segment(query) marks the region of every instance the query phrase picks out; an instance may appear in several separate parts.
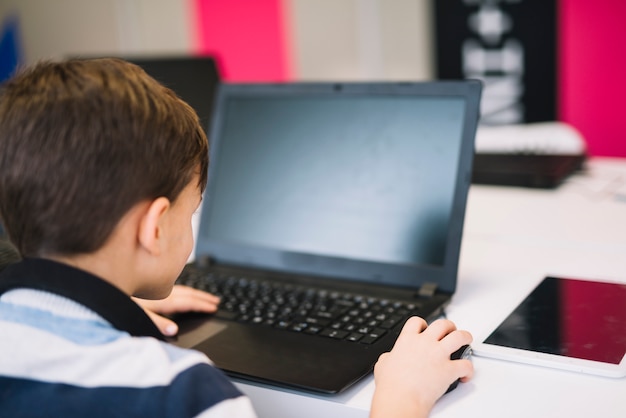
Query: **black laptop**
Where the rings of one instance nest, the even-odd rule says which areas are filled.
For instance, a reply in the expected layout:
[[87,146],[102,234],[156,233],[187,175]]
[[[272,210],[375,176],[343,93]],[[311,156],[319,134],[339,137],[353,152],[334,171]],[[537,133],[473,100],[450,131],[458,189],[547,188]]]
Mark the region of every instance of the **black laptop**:
[[222,296],[221,308],[214,316],[190,315],[178,318],[182,330],[176,344],[205,352],[217,366],[233,377],[308,391],[337,394],[369,373],[381,353],[390,350],[406,318],[415,314],[431,320],[440,314],[455,292],[467,193],[470,183],[481,86],[477,81],[410,83],[358,83],[224,84],[219,87],[212,121],[209,181],[203,200],[194,263],[187,266],[178,282],[204,289]]

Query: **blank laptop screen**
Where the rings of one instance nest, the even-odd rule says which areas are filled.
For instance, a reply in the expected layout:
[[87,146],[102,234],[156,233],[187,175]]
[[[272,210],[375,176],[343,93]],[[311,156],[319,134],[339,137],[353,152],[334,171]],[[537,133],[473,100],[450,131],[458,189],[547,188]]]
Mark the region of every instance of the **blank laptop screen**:
[[462,97],[360,96],[324,97],[295,97],[229,97],[223,105],[218,138],[212,151],[217,157],[212,161],[208,210],[203,215],[201,238],[224,244],[395,264],[443,265],[449,224],[454,201],[466,103]]

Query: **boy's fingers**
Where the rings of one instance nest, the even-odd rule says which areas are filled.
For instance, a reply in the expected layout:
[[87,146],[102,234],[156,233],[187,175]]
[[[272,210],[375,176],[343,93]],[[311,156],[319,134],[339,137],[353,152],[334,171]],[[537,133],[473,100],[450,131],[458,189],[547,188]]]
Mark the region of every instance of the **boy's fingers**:
[[178,312],[183,312],[190,311],[211,313],[216,311],[218,307],[218,304],[204,300],[189,298],[190,299],[180,300],[174,310]]
[[216,311],[220,301],[220,298],[212,294],[186,286],[180,285],[176,285],[174,288],[170,297],[173,303],[172,310],[180,312],[185,311],[189,311],[212,312]]
[[212,313],[216,311],[220,302],[220,298],[209,293],[189,287],[180,285],[175,285],[171,293],[167,298],[160,300],[149,300],[133,297],[134,300],[143,307],[162,314],[168,315],[177,313],[193,311],[197,312]]
[[442,338],[441,342],[445,347],[447,351],[453,352],[459,349],[462,345],[470,344],[473,340],[472,334],[467,331],[463,330],[455,330]]
[[178,326],[175,322],[152,311],[148,309],[143,309],[146,313],[155,324],[162,334],[166,336],[175,336],[178,332]]
[[173,291],[181,296],[187,297],[213,304],[219,304],[220,298],[210,293],[184,285],[175,285]]
[[467,359],[465,360],[457,360],[453,361],[453,365],[457,368],[457,375],[463,383],[470,381],[474,374],[474,367],[472,361]]
[[422,318],[417,316],[412,317],[408,318],[403,326],[401,331],[394,345],[394,349],[401,341],[412,338],[416,335],[421,333],[428,325],[426,321]]
[[403,333],[407,332],[412,333],[420,333],[425,330],[428,326],[427,322],[421,317],[413,316],[408,319],[404,325],[402,331]]
[[437,340],[441,340],[445,337],[457,329],[453,322],[446,319],[440,319],[431,323],[423,332],[430,335]]

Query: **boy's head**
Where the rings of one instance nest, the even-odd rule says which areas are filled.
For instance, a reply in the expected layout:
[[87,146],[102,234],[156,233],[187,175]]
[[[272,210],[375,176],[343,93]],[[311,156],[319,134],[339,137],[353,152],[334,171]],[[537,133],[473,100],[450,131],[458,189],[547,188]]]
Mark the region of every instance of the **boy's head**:
[[117,59],[98,59],[40,63],[8,80],[0,90],[0,217],[10,238],[23,256],[67,256],[92,253],[103,245],[123,216],[137,203],[163,196],[173,202],[193,179],[201,191],[205,188],[208,163],[208,146],[206,136],[194,111],[171,91],[158,83],[137,66]]

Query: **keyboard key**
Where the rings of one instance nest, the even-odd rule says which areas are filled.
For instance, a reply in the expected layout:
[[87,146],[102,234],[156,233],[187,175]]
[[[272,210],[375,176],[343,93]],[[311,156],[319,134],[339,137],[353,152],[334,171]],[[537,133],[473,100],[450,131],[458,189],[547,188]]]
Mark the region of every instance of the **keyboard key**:
[[377,334],[371,333],[366,335],[358,342],[365,344],[371,344],[378,340],[381,336],[382,338],[382,334]]
[[397,315],[390,317],[379,324],[381,328],[390,329],[394,327],[402,318],[401,316]]
[[315,313],[313,314],[319,318],[332,319],[336,316],[333,312],[323,311],[319,311]]
[[315,325],[310,325],[305,329],[305,333],[310,334],[318,334],[323,328],[319,326]]
[[299,322],[301,323],[296,323],[291,325],[290,330],[295,332],[299,332],[303,331],[307,328],[307,324],[305,323]]
[[330,328],[327,328],[322,330],[319,334],[320,335],[336,339],[341,339],[345,338],[348,334],[348,332],[340,330],[338,330]]
[[330,322],[330,320],[321,318],[306,316],[308,317],[296,317],[296,320],[301,320],[299,321],[305,322],[310,325],[318,325],[322,327],[326,327]]
[[281,329],[286,329],[290,326],[290,322],[286,321],[280,321],[275,324],[275,326],[276,328]]
[[350,333],[346,339],[347,340],[353,342],[357,342],[363,338],[364,334],[358,333]]

